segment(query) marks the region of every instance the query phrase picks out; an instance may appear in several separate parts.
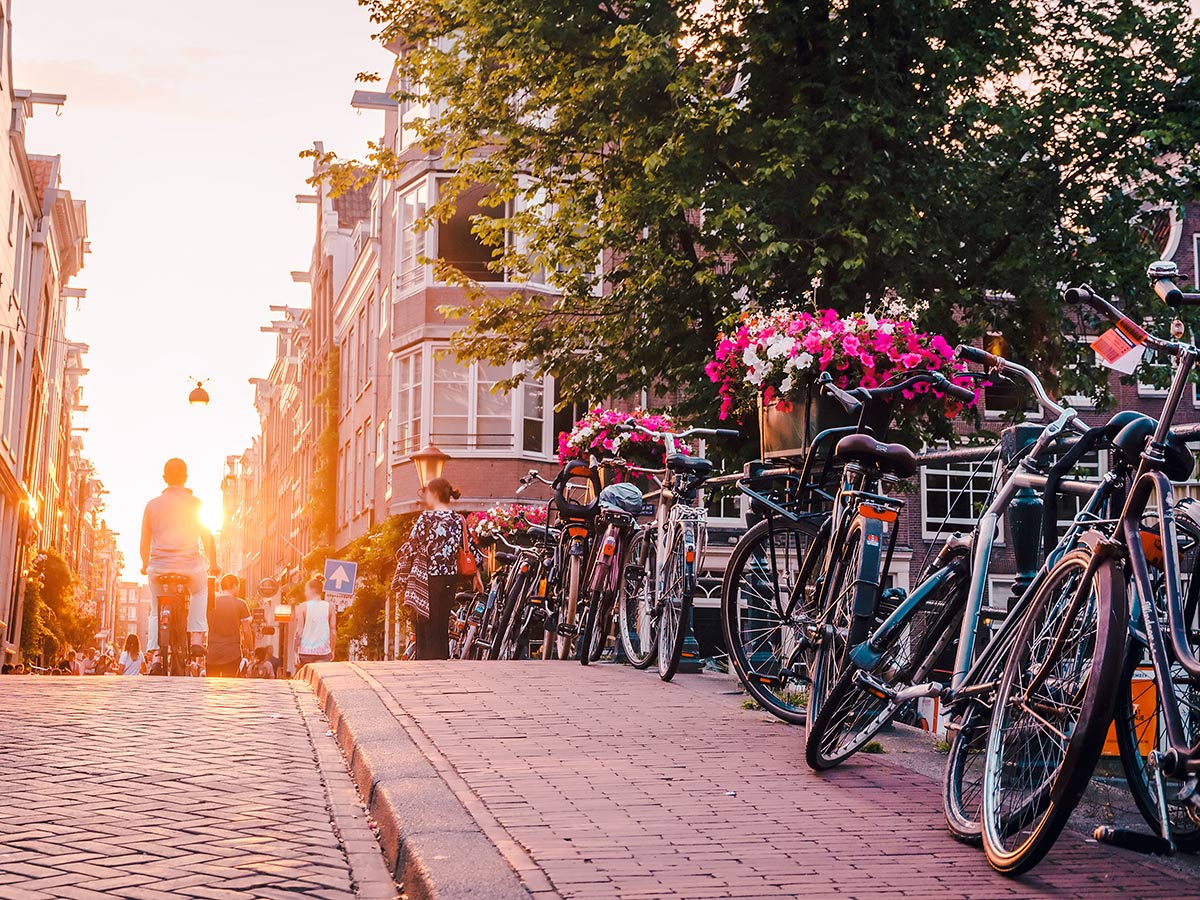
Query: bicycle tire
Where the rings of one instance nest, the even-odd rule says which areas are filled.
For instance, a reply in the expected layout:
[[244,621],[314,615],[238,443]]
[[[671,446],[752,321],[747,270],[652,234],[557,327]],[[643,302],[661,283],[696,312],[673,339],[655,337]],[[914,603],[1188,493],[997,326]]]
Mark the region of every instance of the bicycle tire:
[[488,659],[494,661],[499,660],[504,638],[508,631],[510,621],[517,612],[516,608],[524,596],[526,583],[529,579],[529,569],[520,565],[519,561],[514,566],[516,570],[505,586],[504,602],[496,621],[496,628],[493,634],[493,640],[488,651]]
[[828,606],[824,612],[822,624],[825,634],[820,636],[811,655],[807,721],[811,723],[816,721],[847,663],[847,652],[868,637],[874,615],[855,610],[863,591],[874,590],[877,594],[882,563],[882,547],[885,539],[883,523],[877,519],[856,517],[849,527],[839,553],[832,563],[827,576],[830,585]]
[[942,780],[942,794],[943,812],[948,831],[959,842],[978,847],[982,842],[981,807],[984,756],[992,707],[982,702],[973,701],[965,708],[951,739]]
[[[1155,711],[1139,720],[1137,701],[1134,697],[1135,674],[1142,660],[1144,645],[1139,642],[1131,642],[1117,695],[1113,725],[1123,767],[1130,792],[1140,813],[1155,834],[1162,834],[1156,789],[1149,776],[1142,745],[1148,739],[1154,745],[1160,738],[1153,734],[1155,723],[1162,723],[1161,694],[1155,689]],[[1171,804],[1184,786],[1181,780],[1164,777],[1165,796],[1171,812],[1171,835],[1178,849],[1188,853],[1200,850],[1200,817],[1194,807]],[[1200,689],[1180,666],[1174,665],[1172,669],[1173,687],[1183,706],[1200,709]],[[1200,740],[1200,716],[1184,716],[1187,742],[1194,744]]]
[[[924,603],[890,639],[873,671],[875,677],[886,684],[908,685],[924,682],[946,645],[957,635],[956,625],[961,619],[970,568],[965,551],[946,564],[952,568],[944,579],[925,599]],[[857,666],[849,664],[839,677],[818,715],[806,730],[805,753],[807,764],[817,772],[835,767],[856,753],[890,722],[902,703],[870,693],[856,682]],[[881,624],[884,616],[871,623],[872,632]]]
[[[1032,869],[1053,846],[1086,788],[1104,745],[1124,661],[1128,614],[1123,577],[1112,560],[1099,561],[1092,569],[1093,551],[1085,546],[1066,555],[1052,568],[1031,599],[1018,630],[998,688],[985,751],[982,814],[983,845],[990,866],[1004,875],[1018,875]],[[1081,599],[1077,580],[1085,576],[1090,583]],[[1074,716],[1072,698],[1077,698],[1079,710]],[[1054,742],[1046,738],[1051,731],[1058,735]]]
[[[813,582],[828,539],[829,519],[822,521],[763,520],[750,527],[735,546],[722,581],[721,604],[722,625],[730,662],[746,692],[761,708],[790,725],[806,723],[808,673],[791,664],[803,653],[802,624],[812,613]],[[790,615],[786,607],[793,595],[800,595]]]
[[655,540],[652,530],[638,530],[632,538],[628,561],[622,574],[617,614],[619,638],[626,657],[633,668],[646,669],[656,662],[658,646],[657,640]]
[[583,573],[583,558],[575,555],[569,557],[568,568],[567,595],[558,612],[558,630],[555,641],[558,660],[570,660],[574,642],[571,634],[561,634],[564,624],[568,631],[575,629],[578,616],[578,602],[582,591]]
[[670,682],[678,670],[691,612],[692,598],[687,582],[685,548],[680,531],[668,552],[668,562],[664,570],[662,597],[659,605],[658,642],[657,663],[660,680]]

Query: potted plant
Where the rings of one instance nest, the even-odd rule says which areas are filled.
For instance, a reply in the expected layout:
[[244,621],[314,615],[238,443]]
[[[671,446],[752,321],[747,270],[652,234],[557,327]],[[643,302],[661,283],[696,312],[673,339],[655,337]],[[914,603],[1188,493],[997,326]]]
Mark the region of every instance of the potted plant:
[[[914,321],[917,312],[890,291],[880,312],[864,311],[844,315],[832,309],[798,310],[786,307],[769,312],[745,311],[719,336],[713,359],[705,368],[710,379],[717,384],[721,401],[720,418],[758,414],[765,458],[794,456],[804,452],[820,430],[857,422],[832,398],[823,396],[815,384],[820,374],[827,371],[838,388],[875,387],[894,380],[913,370],[932,370],[974,389],[974,383],[962,377],[963,367],[954,360],[953,349],[943,336],[919,330]],[[882,419],[901,419],[903,437],[918,443],[949,432],[949,420],[958,415],[964,405],[923,384],[905,392],[887,409],[876,411]],[[885,429],[889,421],[879,421],[876,429]]]

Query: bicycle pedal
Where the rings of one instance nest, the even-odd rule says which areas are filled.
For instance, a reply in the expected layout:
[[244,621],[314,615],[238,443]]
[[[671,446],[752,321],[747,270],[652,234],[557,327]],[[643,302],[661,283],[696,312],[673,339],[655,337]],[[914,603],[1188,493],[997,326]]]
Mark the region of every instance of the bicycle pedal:
[[1171,856],[1175,854],[1175,846],[1173,842],[1156,835],[1102,824],[1095,829],[1093,837],[1100,843],[1136,852],[1161,856]]

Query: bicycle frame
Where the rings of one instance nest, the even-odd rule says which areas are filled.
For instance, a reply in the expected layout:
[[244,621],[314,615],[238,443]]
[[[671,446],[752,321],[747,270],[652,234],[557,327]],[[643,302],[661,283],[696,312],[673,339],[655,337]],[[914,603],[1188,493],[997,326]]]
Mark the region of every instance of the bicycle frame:
[[[1165,462],[1164,451],[1171,424],[1200,353],[1195,346],[1178,345],[1176,372],[1157,427],[1142,456],[1134,483],[1118,521],[1119,532],[1128,554],[1135,591],[1135,603],[1154,670],[1168,748],[1160,757],[1162,772],[1169,776],[1200,773],[1200,744],[1188,745],[1170,670],[1172,658],[1194,679],[1200,679],[1200,662],[1191,650],[1184,611],[1175,520],[1173,485],[1161,469]],[[1162,567],[1167,611],[1166,635],[1154,595],[1148,561],[1140,534],[1142,517],[1149,507],[1157,514],[1162,542]]]

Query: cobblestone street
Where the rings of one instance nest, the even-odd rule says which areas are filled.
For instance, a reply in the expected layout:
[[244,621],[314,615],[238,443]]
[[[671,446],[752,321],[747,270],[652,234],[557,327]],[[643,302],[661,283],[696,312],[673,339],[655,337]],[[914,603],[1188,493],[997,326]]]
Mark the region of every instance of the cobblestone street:
[[384,898],[396,895],[335,747],[305,684],[282,681],[138,678],[9,677],[1,683],[7,714],[0,740],[0,895],[9,898],[193,898]]

